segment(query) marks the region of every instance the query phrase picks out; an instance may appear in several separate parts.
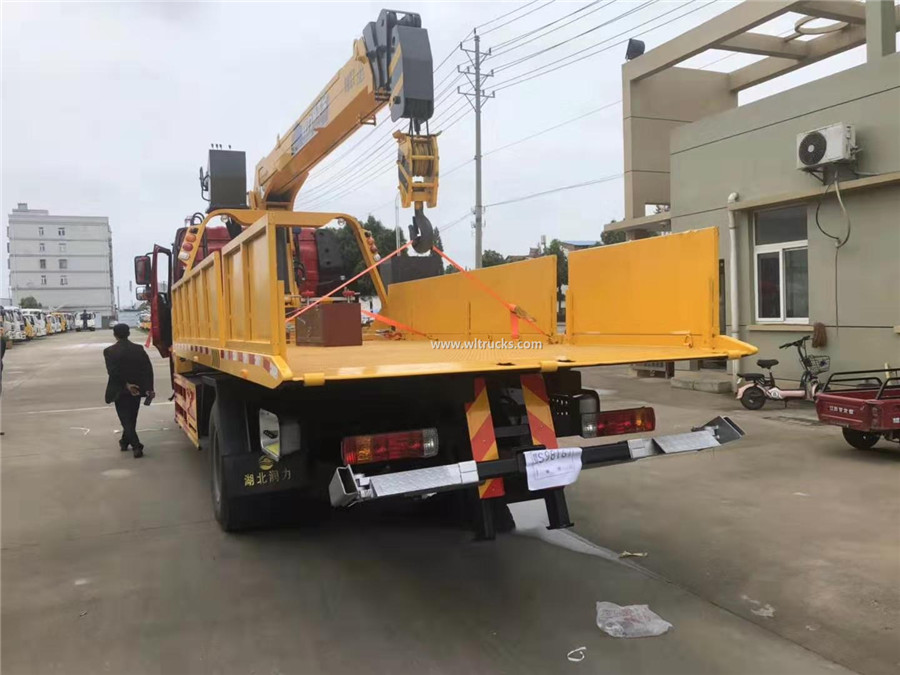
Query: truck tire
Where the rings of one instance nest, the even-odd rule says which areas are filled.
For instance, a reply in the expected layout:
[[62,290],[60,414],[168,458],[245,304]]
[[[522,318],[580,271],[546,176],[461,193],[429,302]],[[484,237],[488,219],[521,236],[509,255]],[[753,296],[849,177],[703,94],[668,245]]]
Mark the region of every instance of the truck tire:
[[755,385],[745,390],[740,399],[740,401],[745,408],[756,411],[762,409],[766,400],[766,396],[763,390]]
[[852,447],[861,450],[869,450],[879,441],[880,435],[876,433],[866,432],[856,430],[843,427],[842,432],[845,439]]
[[209,424],[209,439],[211,471],[211,490],[214,514],[221,528],[228,533],[251,527],[252,523],[249,498],[239,498],[229,494],[228,482],[225,475],[224,457],[241,449],[234,447],[234,441],[223,434],[219,420],[219,407],[214,404]]

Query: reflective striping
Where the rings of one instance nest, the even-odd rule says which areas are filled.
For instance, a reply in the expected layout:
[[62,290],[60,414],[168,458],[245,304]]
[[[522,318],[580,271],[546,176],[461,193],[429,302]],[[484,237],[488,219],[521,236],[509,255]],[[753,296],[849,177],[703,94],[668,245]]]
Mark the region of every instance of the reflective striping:
[[548,448],[558,448],[558,443],[553,424],[550,406],[543,375],[539,374],[521,375],[520,380],[533,442],[536,445],[542,445]]
[[279,379],[280,373],[278,368],[273,359],[263,355],[233,350],[220,349],[182,343],[177,343],[173,345],[174,352],[184,354],[191,353],[212,356],[218,355],[220,360],[231,361],[261,367],[272,379]]
[[[490,408],[486,384],[484,378],[476,378],[474,382],[474,399],[471,403],[466,405],[466,414],[473,459],[477,462],[489,461],[499,458],[498,450]],[[505,492],[502,479],[489,479],[479,486],[479,494],[482,499],[487,499],[503,496]]]

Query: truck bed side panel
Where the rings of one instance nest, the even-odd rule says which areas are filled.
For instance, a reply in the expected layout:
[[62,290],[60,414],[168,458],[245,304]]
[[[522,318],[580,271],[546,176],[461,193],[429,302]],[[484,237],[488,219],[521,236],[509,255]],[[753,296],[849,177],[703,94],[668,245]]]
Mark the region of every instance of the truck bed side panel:
[[[390,285],[388,293],[388,301],[383,313],[387,316],[434,337],[497,339],[510,337],[510,312],[498,298],[518,306],[528,313],[540,330],[526,321],[519,321],[519,335],[552,334],[556,332],[556,262],[554,257],[547,256],[540,258],[477,270],[468,273],[471,277],[458,273]],[[484,286],[489,287],[495,295],[485,292]]]
[[623,244],[599,247],[572,252],[569,257],[569,287],[567,297],[567,335],[577,344],[680,345],[689,340],[694,346],[711,347],[719,342],[718,259],[718,232],[717,227],[639,240]]

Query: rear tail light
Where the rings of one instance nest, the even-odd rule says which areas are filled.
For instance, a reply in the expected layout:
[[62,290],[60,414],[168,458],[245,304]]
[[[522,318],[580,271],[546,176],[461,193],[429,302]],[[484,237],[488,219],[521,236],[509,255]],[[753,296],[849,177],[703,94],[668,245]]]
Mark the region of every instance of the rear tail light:
[[881,423],[881,408],[876,404],[870,404],[871,417],[873,426],[877,428]]
[[618,435],[651,431],[655,430],[655,414],[653,408],[646,407],[627,409],[593,413],[582,415],[582,436],[588,438]]
[[433,428],[419,430],[370,435],[347,437],[342,440],[342,454],[345,465],[358,464],[404,459],[433,457],[437,454],[439,446],[437,430]]

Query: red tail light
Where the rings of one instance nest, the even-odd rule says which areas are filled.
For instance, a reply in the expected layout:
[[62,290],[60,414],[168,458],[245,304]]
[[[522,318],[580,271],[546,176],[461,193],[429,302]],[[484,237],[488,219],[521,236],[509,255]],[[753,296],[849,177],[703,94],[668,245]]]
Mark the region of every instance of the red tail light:
[[582,418],[582,436],[586,438],[618,435],[651,431],[655,430],[655,414],[653,408],[647,407],[636,408],[584,414]]
[[345,464],[357,464],[379,462],[402,459],[434,457],[437,453],[439,447],[437,430],[433,428],[419,430],[347,437],[342,440],[342,455]]

